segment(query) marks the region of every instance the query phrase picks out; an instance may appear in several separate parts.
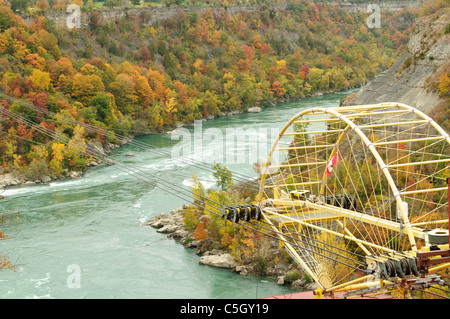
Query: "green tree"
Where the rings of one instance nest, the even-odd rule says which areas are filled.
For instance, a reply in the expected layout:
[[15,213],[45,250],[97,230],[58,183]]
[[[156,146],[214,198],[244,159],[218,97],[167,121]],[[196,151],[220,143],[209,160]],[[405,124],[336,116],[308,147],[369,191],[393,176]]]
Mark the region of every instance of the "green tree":
[[110,8],[117,7],[121,6],[121,1],[119,0],[107,0],[104,2],[104,6],[106,6]]
[[96,110],[96,119],[99,121],[103,121],[103,122],[113,115],[112,114],[110,106],[110,102],[109,98],[106,94],[100,93],[95,96],[90,100],[89,105],[94,107]]
[[27,0],[10,0],[11,5],[11,9],[15,12],[19,11],[23,11],[27,9],[29,5],[29,1]]
[[225,191],[232,185],[233,185],[232,173],[228,170],[226,166],[222,166],[219,162],[212,168],[216,171],[212,174],[216,180],[216,184],[224,191]]

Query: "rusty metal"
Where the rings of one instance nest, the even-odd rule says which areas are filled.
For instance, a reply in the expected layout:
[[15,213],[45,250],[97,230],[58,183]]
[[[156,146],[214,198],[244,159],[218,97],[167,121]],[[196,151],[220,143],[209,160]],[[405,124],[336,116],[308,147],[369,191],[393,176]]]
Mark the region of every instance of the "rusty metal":
[[[417,262],[417,266],[422,274],[425,274],[430,266],[442,263],[446,263],[450,262],[450,249],[439,249],[423,252],[416,252]],[[448,199],[450,199],[450,177],[447,178],[448,190]],[[448,213],[449,223],[450,228],[450,202],[448,205],[449,215]],[[449,232],[449,245],[450,243],[450,230]],[[437,258],[430,258],[435,257]]]
[[[441,250],[434,250],[423,252],[417,252],[416,256],[417,258],[417,266],[422,275],[426,274],[427,273],[430,266],[442,263],[446,263],[450,262],[450,249],[443,249]],[[429,258],[431,257],[435,257],[437,258]]]

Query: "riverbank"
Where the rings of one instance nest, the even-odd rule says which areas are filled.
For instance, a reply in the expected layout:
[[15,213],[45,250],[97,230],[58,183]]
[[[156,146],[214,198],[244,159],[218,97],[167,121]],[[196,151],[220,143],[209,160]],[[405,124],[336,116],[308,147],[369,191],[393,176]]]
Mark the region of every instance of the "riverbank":
[[[53,181],[69,178],[73,179],[80,178],[88,169],[109,163],[98,159],[92,158],[86,161],[86,167],[82,170],[72,171],[65,169],[59,177],[50,172],[37,175],[15,169],[13,170],[9,169],[6,173],[0,166],[0,190],[13,187],[30,186],[38,184],[47,184]],[[121,142],[121,145],[110,143],[103,145],[98,142],[92,141],[88,143],[88,148],[94,149],[96,153],[104,155],[110,154],[115,148],[118,148],[128,143],[129,139]]]
[[[185,226],[185,216],[188,211],[189,206],[184,206],[167,213],[162,213],[148,220],[144,225],[155,228],[157,233],[164,234],[168,237],[178,242],[186,248],[195,250],[195,254],[199,256],[198,262],[202,265],[220,268],[230,271],[242,276],[257,275],[272,277],[276,279],[278,285],[289,285],[295,291],[310,291],[317,288],[315,283],[311,282],[297,265],[282,257],[286,254],[283,248],[280,248],[279,241],[275,239],[270,239],[270,246],[267,252],[268,259],[264,261],[265,267],[262,271],[258,262],[254,260],[246,263],[238,262],[232,251],[226,249],[219,243],[207,240],[203,241],[195,240],[193,232],[187,230]],[[201,221],[210,217],[206,215],[199,217]]]
[[[22,171],[9,169],[9,171],[5,171],[0,165],[0,190],[12,187],[30,186],[38,184],[47,184],[53,181],[69,178],[74,179],[79,178],[89,169],[100,165],[109,164],[95,159],[91,159],[86,164],[86,168],[78,171],[70,171],[65,169],[61,176],[54,176],[51,173],[36,177],[30,177],[28,173]],[[275,107],[282,104],[293,102],[288,98],[280,98],[277,104],[273,101],[267,101],[263,104],[266,105],[248,107],[245,111],[240,110],[238,111],[221,112],[216,116],[209,116],[203,119],[203,121],[213,120],[217,118],[227,117],[239,115],[245,113],[259,113],[268,108]],[[119,148],[127,144],[137,136],[131,135],[120,141],[120,145],[112,143],[102,144],[96,140],[92,140],[88,143],[88,147],[94,152],[98,154],[105,155],[110,154],[114,149]],[[296,101],[300,101],[304,99],[320,97],[340,93],[335,91],[328,92],[317,92]],[[193,125],[186,123],[179,123],[175,126],[162,132],[162,134],[173,134],[178,128]],[[350,90],[360,89],[358,88],[352,88]],[[150,132],[147,134],[154,134]]]
[[[53,181],[69,178],[73,179],[80,178],[88,169],[109,163],[93,158],[87,161],[85,170],[71,171],[65,169],[61,176],[55,176],[50,173],[39,176],[31,176],[26,172],[14,169],[6,171],[0,167],[0,190],[12,187],[30,186],[38,184],[47,184]],[[90,141],[88,144],[88,148],[98,154],[105,155],[110,154],[114,149],[122,147],[136,137],[134,136],[130,136],[124,140],[120,141],[120,145],[109,143],[103,145],[98,141]],[[223,112],[218,116],[223,117],[237,115],[244,113],[240,111],[231,111],[229,112]],[[255,106],[247,109],[247,113],[258,113],[262,111],[262,107]],[[167,130],[162,134],[170,134],[176,131],[176,127],[174,130]],[[204,119],[205,121],[214,119],[213,116]],[[187,126],[185,124],[177,125],[177,128],[184,126]]]

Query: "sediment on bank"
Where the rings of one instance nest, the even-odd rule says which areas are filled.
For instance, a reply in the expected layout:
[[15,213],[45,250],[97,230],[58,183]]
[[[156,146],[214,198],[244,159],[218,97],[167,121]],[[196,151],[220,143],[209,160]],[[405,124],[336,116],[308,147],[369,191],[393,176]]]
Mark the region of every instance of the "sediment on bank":
[[[272,239],[266,253],[267,259],[263,268],[258,260],[251,260],[247,262],[239,262],[233,252],[226,248],[220,243],[209,240],[201,241],[195,240],[193,232],[187,230],[185,226],[185,216],[189,209],[189,206],[184,206],[167,213],[161,213],[148,220],[144,225],[155,228],[157,232],[177,241],[186,248],[195,250],[195,254],[199,256],[199,264],[214,267],[223,268],[243,276],[252,275],[259,275],[272,277],[276,278],[278,285],[290,285],[295,291],[306,291],[316,289],[316,284],[310,281],[301,269],[296,265],[285,258],[286,254],[279,244],[278,240]],[[201,215],[200,220],[208,219],[209,215]]]

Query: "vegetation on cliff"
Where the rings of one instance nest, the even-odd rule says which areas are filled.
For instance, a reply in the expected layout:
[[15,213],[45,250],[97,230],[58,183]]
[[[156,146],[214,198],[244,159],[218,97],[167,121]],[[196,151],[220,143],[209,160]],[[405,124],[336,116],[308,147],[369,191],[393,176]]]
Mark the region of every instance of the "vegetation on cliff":
[[[210,12],[182,14],[151,26],[145,25],[139,16],[124,19],[117,24],[101,20],[93,11],[89,29],[70,29],[58,27],[42,14],[36,14],[32,23],[28,25],[12,11],[8,2],[1,0],[0,7],[0,89],[11,97],[28,101],[37,107],[54,112],[57,116],[49,116],[7,99],[0,100],[2,108],[18,113],[52,131],[63,134],[72,142],[83,147],[91,140],[119,143],[117,139],[68,125],[64,118],[68,118],[127,136],[152,132],[162,132],[180,123],[191,123],[195,120],[218,115],[228,111],[245,111],[250,106],[274,104],[291,99],[298,99],[319,92],[338,91],[361,85],[388,66],[407,41],[414,15],[408,11],[389,13],[383,20],[390,28],[371,29],[366,26],[366,14],[351,14],[333,6],[303,1],[291,2],[286,10],[274,11],[264,4],[259,12],[244,12],[231,16],[224,9],[220,15]],[[67,171],[84,170],[88,159],[68,150],[69,146],[60,143],[17,120],[2,115],[0,119],[0,164],[4,172],[15,169],[33,176],[48,172],[59,177]]]

